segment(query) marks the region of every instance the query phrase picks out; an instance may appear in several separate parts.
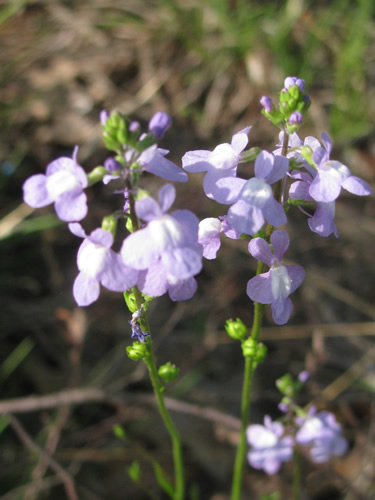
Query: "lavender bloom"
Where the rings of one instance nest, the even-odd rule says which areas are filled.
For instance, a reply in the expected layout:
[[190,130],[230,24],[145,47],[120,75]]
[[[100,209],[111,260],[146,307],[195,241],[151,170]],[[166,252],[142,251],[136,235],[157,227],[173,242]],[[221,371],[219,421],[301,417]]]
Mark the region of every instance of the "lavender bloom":
[[218,218],[206,218],[199,223],[199,227],[198,242],[203,246],[203,257],[209,260],[215,259],[217,252],[221,246],[220,235],[222,231],[228,238],[237,239],[242,235],[237,231],[228,223],[226,216]]
[[313,160],[317,167],[317,174],[310,185],[309,192],[310,196],[318,202],[323,202],[327,203],[335,201],[338,197],[342,188],[356,195],[363,196],[371,194],[371,188],[364,180],[352,175],[349,169],[342,163],[329,159],[332,149],[332,143],[327,133],[323,133],[322,136],[324,147],[319,147],[314,151]]
[[47,206],[54,203],[56,212],[59,218],[64,221],[78,221],[83,219],[87,213],[87,197],[82,190],[88,186],[88,181],[87,176],[82,167],[77,164],[77,158],[78,146],[73,151],[73,158],[61,157],[55,160],[48,165],[46,171],[46,175],[40,174],[34,175],[25,181],[23,188],[24,202],[34,208],[39,208]]
[[202,267],[202,247],[198,242],[198,227],[199,221],[193,213],[187,210],[178,210],[169,215],[165,214],[175,200],[175,188],[168,183],[159,190],[159,204],[153,199],[149,197],[136,201],[135,208],[137,216],[148,223],[147,226],[129,235],[124,241],[120,252],[124,262],[128,266],[140,271],[139,275],[138,286],[143,293],[152,296],[160,296],[168,291],[170,298],[177,301],[189,299],[195,293],[197,285],[193,276],[199,273]]
[[[335,202],[326,202],[328,203],[318,202],[314,215],[308,219],[308,224],[311,230],[323,237],[327,237],[333,234],[337,237],[340,236],[334,222],[335,212]],[[296,172],[290,174],[290,177],[295,180],[290,187],[289,192],[290,199],[310,201],[313,202],[313,198],[310,196],[309,189],[314,178],[309,173],[305,172]]]
[[294,76],[289,77],[285,78],[284,82],[284,86],[285,90],[288,90],[291,86],[296,85],[299,87],[302,92],[303,92],[305,87],[305,83],[304,80]]
[[248,460],[251,466],[257,469],[263,469],[267,474],[272,475],[278,472],[282,463],[291,460],[293,453],[293,448],[294,442],[291,436],[282,437],[284,432],[284,428],[282,424],[277,422],[273,422],[269,416],[265,416],[264,421],[264,426],[258,424],[250,425],[247,430],[247,439],[252,448],[248,455]]
[[267,112],[272,112],[273,106],[273,104],[271,98],[268,96],[262,96],[261,100],[260,98],[260,103]]
[[[287,158],[280,156],[275,156],[263,150],[258,156],[255,163],[255,177],[247,181],[240,179],[235,179],[238,181],[236,185],[232,184],[231,179],[221,179],[218,183],[219,187],[227,189],[227,197],[231,198],[233,203],[228,212],[228,221],[233,228],[240,232],[252,235],[258,232],[266,221],[276,227],[286,223],[287,219],[282,205],[274,199],[271,185],[284,177],[287,172],[289,163]],[[224,203],[225,201],[221,198],[217,201]]]
[[[164,157],[169,151],[158,147],[155,144],[143,151],[137,160],[137,163],[141,166],[144,171],[151,173],[166,180],[178,182],[187,182],[188,176],[182,169],[169,160]],[[129,152],[131,156],[134,152]]]
[[206,195],[210,198],[223,203],[232,203],[231,199],[227,197],[228,191],[226,186],[220,188],[217,184],[218,180],[224,178],[232,178],[226,182],[231,182],[236,184],[238,180],[236,177],[238,164],[241,158],[240,153],[246,148],[248,141],[248,134],[251,127],[248,127],[233,135],[231,144],[225,143],[218,145],[213,151],[203,150],[198,150],[187,152],[182,159],[182,165],[185,170],[192,173],[203,172],[207,172],[203,183],[203,187]]
[[148,126],[149,130],[159,139],[163,137],[166,131],[170,126],[172,122],[171,117],[167,113],[161,112],[156,112],[150,120]]
[[70,223],[69,228],[74,235],[85,239],[78,250],[77,261],[77,265],[80,272],[74,281],[73,290],[73,294],[76,301],[79,306],[88,306],[99,298],[100,290],[100,284],[111,291],[122,292],[136,285],[138,276],[138,272],[125,266],[120,256],[111,249],[113,242],[113,237],[111,233],[100,228],[96,229],[88,237],[79,223]]
[[260,274],[249,280],[247,287],[247,293],[250,299],[261,304],[272,304],[272,315],[275,323],[281,325],[287,323],[291,314],[293,306],[291,300],[287,297],[298,288],[304,279],[305,273],[301,267],[296,265],[282,265],[281,261],[289,245],[289,239],[288,235],[285,231],[277,230],[271,236],[271,243],[273,247],[273,254],[267,242],[261,238],[255,238],[251,240],[248,247],[249,251],[253,257],[267,264],[271,268],[268,272]]
[[307,418],[303,420],[302,424],[296,435],[296,440],[298,444],[305,445],[312,444],[310,451],[312,459],[315,463],[322,463],[328,461],[333,456],[341,456],[346,453],[348,446],[348,442],[341,435],[342,430],[341,426],[337,422],[334,415],[326,411],[316,413],[316,408],[312,407]]

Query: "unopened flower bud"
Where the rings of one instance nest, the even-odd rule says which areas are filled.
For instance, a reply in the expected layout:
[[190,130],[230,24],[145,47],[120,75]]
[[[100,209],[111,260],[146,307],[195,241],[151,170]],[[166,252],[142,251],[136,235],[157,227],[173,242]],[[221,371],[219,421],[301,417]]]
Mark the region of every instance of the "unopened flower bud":
[[246,337],[247,333],[247,328],[245,324],[243,323],[241,319],[237,318],[236,320],[232,320],[232,319],[226,321],[225,328],[226,331],[231,338],[238,340],[242,340]]
[[134,343],[126,348],[127,354],[130,359],[134,361],[138,361],[144,359],[145,356],[147,352],[147,346],[145,343],[137,342],[132,342]]
[[273,108],[273,104],[271,98],[268,96],[263,96],[260,100],[260,104],[262,105],[266,112],[271,112]]
[[255,359],[256,362],[259,363],[263,362],[267,354],[267,347],[262,343],[258,343],[257,345],[257,349]]
[[255,358],[257,350],[257,341],[251,338],[247,338],[242,344],[243,357],[248,357]]
[[301,91],[302,92],[303,92],[305,87],[305,83],[304,80],[294,76],[292,77],[287,77],[284,81],[284,86],[287,91],[291,86],[296,85],[298,86]]
[[167,363],[159,367],[158,373],[160,377],[165,382],[171,382],[175,380],[179,372],[179,368],[175,365],[170,362],[167,362]]
[[169,127],[171,125],[172,121],[171,117],[167,113],[161,112],[156,112],[150,120],[148,125],[149,131],[153,133],[160,140],[164,135],[166,131]]
[[104,166],[109,173],[113,172],[114,171],[120,170],[122,169],[122,165],[112,157],[108,157],[104,162]]
[[299,111],[295,111],[290,115],[289,120],[288,119],[290,125],[298,125],[302,123],[303,119],[303,115]]
[[103,109],[100,113],[99,118],[100,116],[100,121],[102,125],[105,125],[108,118],[109,118],[109,114],[108,111],[104,110]]

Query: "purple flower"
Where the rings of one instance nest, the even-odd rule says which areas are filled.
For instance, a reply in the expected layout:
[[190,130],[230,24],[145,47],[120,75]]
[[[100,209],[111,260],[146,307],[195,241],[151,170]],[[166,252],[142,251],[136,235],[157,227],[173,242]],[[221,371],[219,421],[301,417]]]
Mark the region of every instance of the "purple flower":
[[202,247],[198,242],[198,219],[193,213],[187,210],[178,210],[169,215],[165,214],[175,200],[175,188],[168,183],[159,190],[159,203],[149,197],[136,201],[135,208],[137,216],[148,223],[145,227],[129,235],[124,241],[120,252],[124,262],[128,266],[140,271],[139,275],[138,286],[143,293],[152,296],[160,296],[167,292],[172,300],[187,300],[195,293],[197,285],[193,276],[199,273],[202,267]]
[[[282,156],[275,156],[263,150],[258,156],[255,163],[255,177],[247,181],[240,179],[236,179],[237,183],[235,185],[230,178],[221,179],[218,184],[222,190],[227,189],[227,197],[231,199],[233,204],[229,209],[228,214],[228,222],[235,229],[240,232],[252,235],[258,232],[266,221],[276,227],[286,223],[287,219],[282,205],[274,199],[271,185],[284,177],[288,169],[288,159]],[[218,202],[225,203],[225,199],[219,198]]]
[[102,110],[100,113],[99,118],[100,116],[100,122],[104,127],[109,117],[109,114],[107,110]]
[[310,453],[313,461],[317,463],[327,462],[333,456],[341,456],[346,453],[348,446],[348,442],[341,435],[342,430],[341,426],[337,422],[334,415],[326,411],[316,413],[315,407],[312,407],[309,412],[309,416],[304,419],[300,428],[296,435],[296,442],[302,445],[311,445]]
[[[337,237],[340,236],[334,222],[335,214],[335,201],[325,203],[318,202],[313,216],[309,216],[308,223],[311,230],[323,237],[327,237],[333,234]],[[309,189],[314,178],[309,173],[305,172],[293,172],[289,176],[295,180],[290,187],[289,192],[290,199],[310,201],[313,202],[313,198],[310,196]]]
[[248,460],[251,466],[257,469],[263,469],[267,474],[272,475],[278,472],[282,463],[292,459],[294,442],[291,436],[282,437],[284,433],[284,428],[282,424],[277,422],[273,422],[269,416],[265,416],[264,421],[264,426],[258,424],[250,425],[247,430],[247,439],[252,448],[248,455]]
[[48,165],[46,171],[46,175],[40,174],[34,175],[25,181],[23,186],[24,202],[34,208],[40,208],[54,203],[56,212],[59,218],[64,221],[78,221],[83,219],[87,213],[87,197],[82,190],[88,186],[88,180],[83,168],[79,166],[76,159],[78,150],[76,146],[73,153],[73,158],[61,157],[55,160]]
[[329,159],[332,149],[332,143],[327,133],[323,133],[322,136],[324,147],[319,147],[314,151],[313,160],[317,167],[317,174],[310,185],[309,192],[310,196],[318,202],[323,202],[327,203],[335,201],[338,197],[342,188],[356,195],[363,196],[371,194],[371,188],[364,180],[352,175],[349,169],[342,163]]
[[[224,185],[223,189],[217,186],[217,181],[222,178],[232,178],[232,182],[236,183],[237,166],[241,158],[240,153],[246,148],[248,141],[248,134],[251,127],[247,127],[234,135],[232,138],[231,144],[227,143],[219,144],[213,151],[203,150],[198,150],[187,152],[182,159],[182,165],[185,170],[192,173],[201,172],[207,172],[203,184],[205,194],[210,198],[223,203],[231,203],[231,199],[227,197],[227,189]],[[227,201],[220,201],[222,199]]]
[[[178,182],[187,182],[188,176],[183,170],[165,157],[165,156],[169,151],[158,147],[154,144],[141,153],[136,162],[141,166],[144,171],[151,173],[166,180]],[[133,152],[129,152],[129,156],[133,156]]]
[[166,131],[170,126],[172,122],[171,117],[167,113],[161,112],[156,112],[150,120],[148,126],[149,130],[159,139],[163,137]]
[[247,287],[247,293],[250,299],[261,304],[272,304],[272,315],[275,323],[281,325],[287,323],[291,314],[293,307],[289,295],[295,291],[303,281],[305,274],[304,270],[300,266],[292,265],[282,265],[281,261],[289,245],[289,237],[285,231],[277,230],[272,234],[270,239],[273,247],[273,254],[267,242],[261,238],[255,238],[251,240],[248,247],[249,251],[253,257],[267,264],[270,268],[268,272],[260,274],[249,280]]
[[122,292],[136,285],[138,272],[125,266],[120,256],[111,249],[113,242],[113,237],[111,233],[100,228],[96,229],[88,237],[79,223],[70,223],[69,228],[74,235],[85,239],[78,250],[77,261],[77,265],[80,272],[76,278],[73,287],[73,294],[76,301],[79,306],[88,306],[99,298],[100,291],[100,284],[111,291]]
[[226,216],[218,218],[206,218],[199,223],[199,231],[198,242],[203,246],[203,257],[209,260],[215,259],[217,252],[221,246],[220,235],[222,231],[227,237],[234,239],[239,239],[242,234],[231,227],[227,220]]

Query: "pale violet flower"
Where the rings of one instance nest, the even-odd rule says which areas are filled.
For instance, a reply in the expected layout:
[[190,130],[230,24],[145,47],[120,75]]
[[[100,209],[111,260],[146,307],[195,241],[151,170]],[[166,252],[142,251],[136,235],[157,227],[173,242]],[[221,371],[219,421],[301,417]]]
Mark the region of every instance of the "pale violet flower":
[[[187,152],[182,159],[182,165],[185,170],[191,173],[203,172],[207,172],[203,182],[204,193],[210,198],[222,203],[221,199],[225,199],[227,203],[232,202],[226,196],[227,190],[225,186],[222,188],[217,185],[217,181],[222,178],[236,178],[237,172],[237,167],[241,157],[241,153],[248,144],[248,133],[252,127],[247,127],[232,136],[231,144],[225,143],[218,145],[213,151],[205,150],[198,150]],[[235,179],[231,182],[237,181]]]
[[79,306],[88,306],[99,298],[100,290],[100,285],[112,291],[119,292],[123,292],[137,284],[138,272],[125,266],[119,254],[118,254],[111,249],[113,242],[113,237],[111,233],[100,228],[96,229],[88,237],[79,223],[70,223],[69,228],[74,235],[85,239],[78,250],[77,259],[77,265],[80,272],[74,281],[73,290],[73,294],[76,301]]
[[341,425],[337,422],[334,415],[328,411],[324,411],[317,413],[315,407],[311,407],[307,419],[302,419],[302,424],[296,435],[296,442],[302,445],[311,445],[310,452],[312,460],[317,463],[322,463],[327,461],[333,456],[342,456],[347,452],[348,446],[348,442],[343,438]]
[[275,323],[281,325],[287,323],[291,314],[293,306],[289,296],[292,293],[300,286],[304,278],[305,274],[304,270],[299,266],[295,265],[282,265],[281,261],[289,245],[289,239],[288,235],[285,231],[277,230],[271,236],[270,240],[273,247],[273,254],[268,243],[263,238],[255,238],[250,241],[248,247],[249,251],[254,258],[267,264],[270,268],[268,272],[260,274],[249,280],[247,287],[247,294],[252,301],[264,304],[271,304],[272,308],[272,315]]
[[[323,237],[327,237],[333,234],[337,237],[340,236],[334,222],[335,214],[335,201],[330,202],[316,202],[316,208],[314,214],[308,218],[308,224],[311,230]],[[289,195],[291,199],[308,201],[315,202],[308,191],[314,178],[307,172],[295,171],[289,175],[295,182],[292,183],[289,190]]]
[[[144,171],[151,173],[166,180],[178,182],[187,182],[189,176],[183,170],[171,161],[164,157],[169,151],[158,147],[155,143],[140,154],[136,161]],[[133,154],[130,150],[126,155],[126,160]]]
[[[286,223],[287,219],[282,205],[274,199],[273,193],[271,185],[284,177],[287,173],[289,164],[288,159],[282,156],[275,156],[263,150],[257,157],[255,164],[255,176],[247,181],[243,179],[236,179],[236,184],[233,183],[231,179],[222,179],[217,183],[222,190],[226,189],[228,198],[231,199],[232,204],[228,211],[227,217],[230,225],[239,232],[252,235],[258,232],[266,221],[276,227]],[[226,203],[225,199],[217,199],[221,203]]]
[[159,190],[159,204],[153,198],[147,197],[136,201],[135,206],[136,213],[139,218],[148,223],[145,227],[129,235],[124,241],[120,252],[123,260],[126,265],[139,271],[138,286],[143,293],[152,296],[160,296],[167,292],[172,300],[187,300],[195,293],[197,285],[193,276],[199,273],[202,267],[202,247],[198,242],[198,219],[193,213],[187,210],[176,210],[169,215],[166,213],[175,200],[175,187],[168,183]]
[[51,162],[47,167],[46,174],[40,174],[34,175],[25,181],[23,188],[24,202],[34,208],[39,208],[47,206],[54,203],[56,212],[59,218],[64,221],[80,221],[87,215],[87,199],[86,195],[83,191],[88,185],[87,175],[83,169],[77,162],[77,156],[78,148],[76,147],[73,153],[73,158],[61,157]]
[[371,194],[371,189],[367,182],[355,176],[353,176],[347,166],[338,161],[330,160],[330,156],[332,149],[332,141],[325,131],[322,135],[322,140],[324,147],[316,148],[313,154],[313,160],[317,167],[317,173],[309,188],[309,194],[315,201],[328,203],[336,200],[340,194],[342,188],[353,194],[364,196]]
[[284,432],[284,428],[282,424],[278,422],[273,422],[269,416],[265,416],[263,425],[258,424],[250,425],[247,430],[247,440],[251,447],[248,457],[249,464],[256,469],[263,469],[267,474],[272,475],[278,472],[282,464],[291,460],[293,456],[294,439],[290,436],[283,436]]
[[229,224],[225,215],[224,217],[216,218],[211,217],[202,220],[199,224],[198,242],[203,246],[203,257],[209,260],[215,259],[217,252],[221,245],[220,236],[222,232],[231,239],[240,239],[241,234],[232,227]]

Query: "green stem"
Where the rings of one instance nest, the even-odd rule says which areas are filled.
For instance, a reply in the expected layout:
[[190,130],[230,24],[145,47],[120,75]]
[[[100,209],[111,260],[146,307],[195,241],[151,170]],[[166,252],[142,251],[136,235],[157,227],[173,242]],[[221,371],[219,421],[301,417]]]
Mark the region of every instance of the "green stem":
[[[241,407],[241,425],[239,441],[236,454],[233,473],[231,500],[240,500],[242,487],[242,480],[247,448],[246,431],[248,425],[250,414],[251,399],[252,381],[256,366],[252,358],[246,356],[242,390]],[[254,302],[254,315],[251,336],[254,340],[258,339],[260,331],[264,307],[261,303]],[[257,269],[257,275],[261,273],[263,269],[263,263],[259,261]]]
[[182,455],[182,447],[179,434],[171,419],[169,414],[165,406],[163,395],[163,386],[160,384],[156,367],[153,355],[151,342],[148,338],[148,353],[145,362],[147,366],[157,402],[159,412],[163,420],[165,426],[170,436],[172,443],[172,448],[175,476],[175,487],[173,500],[183,500],[184,496],[184,475]]
[[[147,337],[147,353],[144,360],[147,366],[154,393],[156,398],[158,409],[164,424],[170,436],[172,444],[172,451],[175,476],[175,484],[173,496],[173,500],[183,500],[185,487],[184,480],[184,475],[181,440],[178,432],[172,421],[165,404],[163,395],[164,387],[160,382],[153,354],[151,337]],[[145,332],[150,334],[150,329],[146,313],[144,310],[141,319],[141,327]],[[138,288],[134,286],[133,290],[139,310],[144,300]]]
[[[251,399],[252,382],[256,364],[251,357],[246,357],[245,361],[244,376],[242,389],[241,408],[241,426],[239,440],[234,464],[232,485],[231,500],[240,500],[242,488],[242,480],[247,448],[246,431],[250,417]],[[263,315],[264,305],[254,301],[254,317],[250,337],[256,341],[258,340],[260,332],[262,319]],[[286,156],[288,147],[289,136],[285,130],[281,155]],[[276,186],[274,195],[277,200],[281,199],[282,181],[279,181]],[[265,238],[268,242],[274,230],[273,226],[268,223],[265,233]],[[264,264],[258,260],[256,275],[262,274],[264,268]]]

